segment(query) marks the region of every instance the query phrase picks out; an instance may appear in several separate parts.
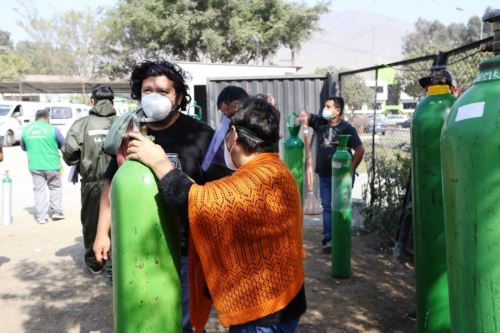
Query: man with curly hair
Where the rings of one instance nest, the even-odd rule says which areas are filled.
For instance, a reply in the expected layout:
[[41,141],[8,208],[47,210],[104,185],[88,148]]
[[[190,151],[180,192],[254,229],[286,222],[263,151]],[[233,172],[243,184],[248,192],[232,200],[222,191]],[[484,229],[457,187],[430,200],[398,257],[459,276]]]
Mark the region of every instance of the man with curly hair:
[[[208,125],[180,112],[185,109],[191,100],[186,82],[188,74],[176,64],[163,60],[155,61],[145,61],[136,65],[131,75],[130,82],[132,99],[140,101],[145,115],[152,121],[147,123],[147,135],[154,138],[155,143],[161,146],[163,150],[171,155],[176,155],[181,168],[186,174],[198,184],[203,184],[207,181],[221,177],[220,169],[209,169],[205,172],[201,166],[206,151],[214,132]],[[118,152],[116,157],[112,158],[105,175],[107,179],[102,192],[97,233],[93,248],[98,262],[102,265],[108,259],[111,243],[109,232],[111,227],[110,194],[111,181],[118,168],[125,160],[126,153]],[[181,269],[183,316],[182,320],[183,332],[192,332],[188,311],[188,305],[189,293],[187,284],[188,278],[187,245],[188,228],[181,228]],[[187,214],[177,216],[182,221],[187,221]],[[150,108],[143,107],[147,104],[154,106]],[[188,226],[187,222],[181,224]]]

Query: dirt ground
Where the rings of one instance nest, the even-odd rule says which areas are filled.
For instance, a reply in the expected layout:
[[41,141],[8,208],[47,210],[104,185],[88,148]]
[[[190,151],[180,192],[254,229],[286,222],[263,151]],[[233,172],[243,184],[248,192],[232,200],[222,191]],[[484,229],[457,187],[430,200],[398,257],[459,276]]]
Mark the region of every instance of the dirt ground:
[[[70,332],[113,332],[112,289],[105,275],[93,276],[86,271],[82,261],[83,249],[79,216],[79,187],[65,183],[64,201],[66,220],[37,225],[32,217],[33,207],[31,177],[27,171],[25,156],[18,147],[5,148],[6,159],[0,166],[1,170],[10,169],[13,181],[13,223],[9,226],[0,226],[0,332],[10,333],[27,332],[45,332],[49,333]],[[414,273],[412,268],[395,260],[387,249],[380,249],[381,242],[376,236],[353,234],[352,277],[348,279],[335,279],[330,276],[331,266],[330,256],[320,253],[321,229],[319,216],[305,218],[304,235],[307,255],[306,262],[306,295],[309,309],[300,321],[299,332],[303,333],[406,332],[416,332],[416,324],[403,316],[414,308]],[[213,313],[208,326],[208,332],[225,332]]]
[[309,309],[301,321],[300,332],[350,333],[359,332],[395,332],[416,332],[416,323],[405,317],[406,313],[415,309],[414,300],[414,271],[410,265],[400,262],[393,257],[389,250],[380,246],[381,243],[377,236],[354,233],[352,240],[352,276],[348,279],[335,279],[330,276],[331,268],[330,256],[322,254],[320,250],[321,232],[321,227],[317,226],[305,227],[305,245],[308,255],[305,265],[306,269],[306,292]]

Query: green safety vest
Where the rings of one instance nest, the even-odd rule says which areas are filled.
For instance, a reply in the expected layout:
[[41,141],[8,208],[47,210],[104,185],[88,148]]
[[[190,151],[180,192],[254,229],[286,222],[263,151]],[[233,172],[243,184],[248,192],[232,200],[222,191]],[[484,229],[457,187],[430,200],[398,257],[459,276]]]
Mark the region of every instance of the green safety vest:
[[56,130],[55,126],[41,120],[38,120],[25,127],[22,132],[22,137],[28,157],[28,165],[30,171],[37,171],[42,170],[46,171],[53,170],[60,170],[61,166],[60,157],[58,149],[58,144],[56,138]]

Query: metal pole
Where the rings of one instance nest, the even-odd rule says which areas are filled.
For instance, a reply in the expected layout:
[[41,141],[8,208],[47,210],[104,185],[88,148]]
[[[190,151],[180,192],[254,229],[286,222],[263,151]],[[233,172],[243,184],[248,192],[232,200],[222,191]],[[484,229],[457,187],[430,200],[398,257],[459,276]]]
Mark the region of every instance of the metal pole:
[[378,76],[378,69],[375,69],[375,76],[374,99],[374,114],[372,128],[372,163],[372,176],[370,182],[370,204],[372,205],[374,204],[375,196],[375,191],[374,187],[376,170],[375,169],[375,136],[376,118],[377,98]]
[[338,92],[338,96],[342,97],[342,75],[338,74],[337,73],[338,79],[338,87],[339,85]]
[[256,44],[256,65],[259,65],[260,63],[260,56],[261,58],[260,52],[261,54],[260,46],[260,42],[258,37],[255,34],[251,36],[252,42],[253,40]]

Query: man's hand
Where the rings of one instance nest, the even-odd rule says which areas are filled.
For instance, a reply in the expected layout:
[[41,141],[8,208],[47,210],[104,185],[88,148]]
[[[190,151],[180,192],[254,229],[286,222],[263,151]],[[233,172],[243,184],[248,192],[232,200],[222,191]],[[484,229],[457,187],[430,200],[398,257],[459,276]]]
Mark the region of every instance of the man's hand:
[[137,132],[128,133],[129,142],[127,152],[127,158],[136,160],[141,162],[152,169],[156,176],[160,179],[174,168],[172,164],[166,155],[163,149],[160,145],[155,144],[150,140]]
[[96,260],[100,265],[104,265],[104,263],[108,260],[109,254],[109,252],[111,248],[111,242],[110,237],[106,234],[102,234],[104,235],[97,234],[94,242],[93,249],[95,256]]
[[129,141],[127,151],[127,158],[137,160],[150,167],[152,167],[156,164],[167,158],[165,153],[161,146],[153,143],[150,139],[137,132],[129,132],[128,137]]
[[298,118],[301,124],[303,124],[308,125],[309,121],[309,114],[305,111],[301,110],[299,113]]

